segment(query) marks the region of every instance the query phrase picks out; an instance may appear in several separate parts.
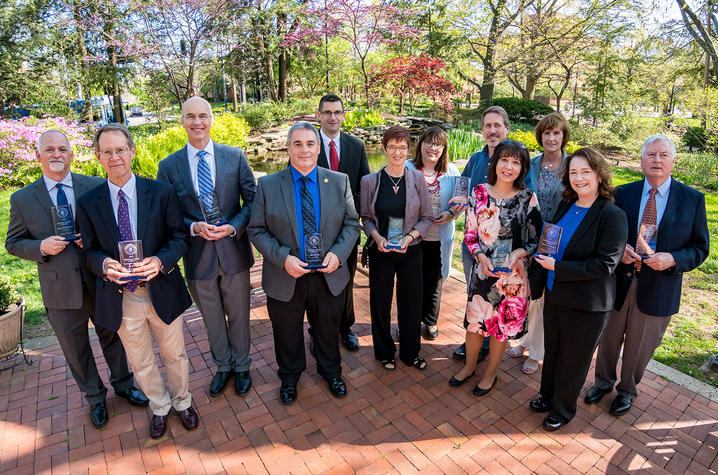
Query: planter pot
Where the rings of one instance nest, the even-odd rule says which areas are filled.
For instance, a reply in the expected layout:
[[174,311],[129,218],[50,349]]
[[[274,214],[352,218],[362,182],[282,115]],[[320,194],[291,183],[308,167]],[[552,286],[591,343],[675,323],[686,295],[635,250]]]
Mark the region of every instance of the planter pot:
[[21,341],[24,317],[25,309],[25,301],[23,297],[14,308],[0,316],[0,358],[7,358],[16,354],[19,350]]

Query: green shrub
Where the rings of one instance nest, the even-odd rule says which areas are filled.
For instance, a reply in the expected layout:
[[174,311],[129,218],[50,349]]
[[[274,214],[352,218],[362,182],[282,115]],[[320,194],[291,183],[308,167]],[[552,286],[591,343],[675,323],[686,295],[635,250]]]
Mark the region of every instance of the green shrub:
[[472,154],[481,150],[486,146],[485,142],[481,134],[475,132],[469,128],[464,126],[464,127],[455,128],[448,131],[447,135],[448,147],[448,155],[450,161],[468,159]]
[[706,131],[701,127],[688,127],[685,132],[682,138],[682,143],[691,150],[704,150],[706,146],[707,142]]
[[10,278],[5,275],[0,275],[0,312],[6,311],[11,305],[16,303],[19,301],[20,297],[16,289],[16,286],[12,283]]
[[359,110],[349,111],[346,113],[346,117],[343,124],[343,128],[346,130],[351,130],[356,127],[360,127],[365,128],[383,124],[386,122],[379,111],[369,109],[371,110]]
[[714,190],[718,190],[718,157],[713,153],[679,153],[676,159],[674,171],[674,175],[681,180],[689,184],[700,186]]
[[511,121],[517,121],[523,119],[533,124],[535,124],[544,116],[554,111],[552,107],[535,100],[518,98],[505,98],[494,98],[491,105],[504,107]]
[[[521,142],[527,147],[530,152],[542,152],[543,148],[538,143],[535,137],[535,133],[531,131],[518,130],[510,133],[507,138]],[[566,153],[571,154],[582,146],[573,141],[569,141],[566,145],[565,150]]]

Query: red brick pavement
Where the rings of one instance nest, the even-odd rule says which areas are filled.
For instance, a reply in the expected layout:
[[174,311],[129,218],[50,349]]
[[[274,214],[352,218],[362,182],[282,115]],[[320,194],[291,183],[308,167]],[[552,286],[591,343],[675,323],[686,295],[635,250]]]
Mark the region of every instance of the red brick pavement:
[[[87,404],[73,381],[57,344],[33,353],[34,365],[0,371],[0,473],[188,473],[373,473],[425,471],[431,473],[610,473],[639,471],[706,474],[718,472],[718,404],[647,372],[632,410],[620,419],[607,414],[610,397],[593,407],[580,402],[577,417],[559,432],[547,433],[541,427],[542,415],[529,412],[528,401],[538,393],[540,373],[529,376],[521,372],[521,359],[504,358],[495,390],[480,400],[470,394],[474,381],[460,388],[450,388],[446,382],[461,366],[449,356],[463,335],[464,284],[451,278],[445,285],[439,339],[421,346],[430,368],[424,372],[402,366],[388,373],[373,359],[369,319],[367,277],[358,274],[355,298],[358,322],[355,326],[362,346],[358,353],[343,352],[344,375],[349,388],[346,399],[333,399],[308,354],[308,368],[300,381],[298,402],[288,408],[280,403],[271,328],[261,294],[255,295],[251,319],[253,388],[246,397],[238,397],[230,387],[222,397],[210,398],[207,390],[211,376],[211,357],[203,324],[195,309],[184,314],[186,346],[191,363],[190,387],[202,424],[196,431],[186,432],[177,417],[170,417],[168,436],[159,442],[148,439],[149,410],[132,407],[109,392],[107,404],[111,419],[102,431],[90,426]],[[107,365],[98,355],[99,370],[107,379]],[[94,354],[101,355],[96,339],[93,343]]]

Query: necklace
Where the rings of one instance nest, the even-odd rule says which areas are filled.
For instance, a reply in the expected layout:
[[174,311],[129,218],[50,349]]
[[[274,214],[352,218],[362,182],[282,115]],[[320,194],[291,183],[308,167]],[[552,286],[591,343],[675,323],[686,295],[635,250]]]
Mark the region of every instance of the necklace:
[[404,175],[403,175],[397,179],[399,180],[394,181],[393,177],[387,172],[385,171],[386,174],[389,178],[393,185],[393,190],[394,194],[397,194],[399,189],[399,184],[404,177]]
[[439,174],[436,170],[432,173],[428,174],[422,169],[422,173],[424,174],[425,180],[430,193],[436,193],[439,187]]
[[558,163],[548,162],[548,163],[544,165],[542,159],[542,165],[545,170],[553,169],[553,168],[558,166],[560,162]]

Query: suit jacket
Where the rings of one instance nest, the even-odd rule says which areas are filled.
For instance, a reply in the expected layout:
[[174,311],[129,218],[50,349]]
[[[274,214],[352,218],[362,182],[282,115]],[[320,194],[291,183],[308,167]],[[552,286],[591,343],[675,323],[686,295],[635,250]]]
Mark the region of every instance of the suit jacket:
[[252,171],[242,150],[214,142],[216,172],[215,189],[220,208],[236,231],[234,236],[229,236],[217,241],[208,241],[198,236],[190,237],[190,227],[193,222],[204,221],[197,195],[194,189],[186,146],[161,161],[158,168],[157,180],[168,182],[173,186],[179,200],[190,245],[183,257],[187,278],[194,280],[210,279],[218,274],[218,262],[228,274],[239,273],[251,267],[255,261],[246,232],[255,192],[255,183]]
[[[184,312],[192,303],[177,263],[188,246],[186,233],[178,200],[171,185],[162,182],[136,177],[137,215],[137,239],[142,241],[144,257],[157,256],[163,265],[161,273],[146,284],[154,308],[160,318],[168,324]],[[77,213],[83,241],[83,260],[88,269],[96,276],[96,320],[101,326],[116,331],[122,324],[123,287],[105,278],[103,270],[104,259],[110,258],[120,261],[117,243],[121,240],[112,205],[109,188],[106,183],[80,196]]]
[[[71,309],[81,309],[83,301],[83,274],[90,289],[94,286],[94,278],[90,273],[81,271],[81,248],[71,243],[59,254],[52,256],[43,256],[40,250],[40,244],[42,240],[55,234],[50,209],[53,205],[44,181],[41,176],[37,181],[13,193],[10,199],[10,217],[5,246],[10,255],[37,262],[39,282],[44,305],[49,308],[66,310]],[[72,173],[73,191],[77,202],[81,195],[104,182],[103,178],[86,176]],[[75,225],[78,230],[76,217]]]
[[[340,153],[339,172],[346,174],[349,178],[353,198],[356,211],[359,213],[360,207],[360,190],[362,177],[370,173],[369,165],[364,142],[358,138],[340,131]],[[329,162],[320,133],[320,153],[318,161],[318,166],[329,169],[330,167]]]
[[[263,256],[262,287],[269,297],[286,302],[290,300],[294,293],[296,279],[290,276],[284,268],[286,257],[290,254],[299,258],[298,229],[295,207],[293,185],[291,170],[288,168],[259,179],[257,193],[248,228],[250,240]],[[338,295],[345,288],[349,280],[349,272],[345,263],[359,236],[359,224],[348,177],[344,174],[318,167],[317,172],[320,201],[320,230],[325,254],[332,251],[339,259],[342,264],[335,272],[323,274],[332,295]]]
[[[613,309],[615,297],[615,270],[623,254],[628,234],[625,212],[605,198],[599,197],[593,204],[568,242],[561,260],[556,261],[553,289],[547,296],[551,301],[573,309],[588,311],[605,312]],[[562,201],[554,215],[548,222],[557,223],[572,206],[573,202]],[[541,267],[534,261],[533,266]],[[545,278],[545,269],[541,274]]]
[[[657,252],[669,252],[674,258],[676,266],[663,271],[655,271],[646,265],[642,265],[637,285],[637,304],[640,311],[646,314],[656,316],[671,316],[679,311],[683,274],[699,266],[709,255],[709,238],[704,195],[698,191],[672,179],[668,200],[664,213],[658,227],[656,242]],[[616,205],[626,212],[628,223],[628,244],[635,246],[637,238],[641,195],[645,180],[641,180],[616,187]],[[625,299],[634,271],[634,265],[620,264],[616,272],[618,276],[616,309],[620,309]]]

